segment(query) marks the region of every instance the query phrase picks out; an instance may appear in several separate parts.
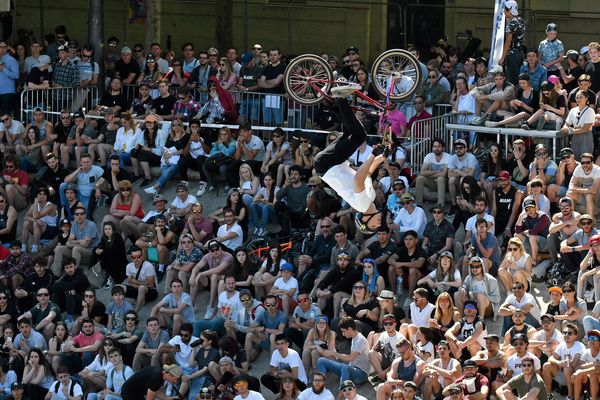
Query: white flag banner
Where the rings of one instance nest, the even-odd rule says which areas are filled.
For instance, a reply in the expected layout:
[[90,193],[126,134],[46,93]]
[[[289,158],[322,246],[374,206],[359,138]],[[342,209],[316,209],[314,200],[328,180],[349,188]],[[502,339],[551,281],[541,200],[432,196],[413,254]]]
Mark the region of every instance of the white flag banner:
[[498,64],[498,62],[502,56],[503,46],[504,46],[505,28],[504,5],[504,0],[495,0],[494,20],[493,21],[492,37],[490,54],[488,67],[489,69]]

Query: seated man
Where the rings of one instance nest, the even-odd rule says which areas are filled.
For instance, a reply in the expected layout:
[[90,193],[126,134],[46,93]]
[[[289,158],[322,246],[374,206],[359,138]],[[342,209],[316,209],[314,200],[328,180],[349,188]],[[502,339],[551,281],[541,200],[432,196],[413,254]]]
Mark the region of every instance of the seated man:
[[469,246],[470,249],[463,259],[462,268],[462,275],[464,276],[468,274],[468,265],[470,258],[475,256],[484,259],[486,271],[489,271],[493,276],[497,276],[498,272],[498,268],[501,262],[501,251],[498,242],[494,233],[493,228],[489,229],[489,222],[482,218],[479,218],[475,222],[476,233],[470,237]]
[[[207,330],[212,330],[217,332],[221,338],[234,327],[226,321],[235,320],[242,310],[246,308],[249,304],[240,302],[241,292],[236,291],[236,281],[234,275],[227,275],[224,279],[224,290],[218,295],[218,302],[216,307],[217,311],[212,315],[210,320],[208,319],[199,320],[194,323],[194,333],[199,336],[202,331]],[[250,326],[250,322],[244,321],[244,326]],[[212,307],[208,307],[207,310],[212,310]],[[251,314],[256,311],[252,308]],[[258,315],[251,316],[250,320]],[[246,316],[244,312],[244,320]]]
[[396,320],[393,314],[385,314],[382,321],[384,331],[377,335],[377,339],[368,354],[371,365],[373,366],[374,372],[370,375],[369,380],[373,385],[384,382],[389,371],[392,363],[399,355],[398,348],[396,347],[400,340],[404,338],[397,330]]
[[145,259],[142,251],[139,247],[134,245],[130,250],[132,262],[126,266],[127,283],[125,286],[126,290],[125,297],[136,299],[135,311],[137,312],[146,302],[154,301],[158,296],[155,270],[153,265]]
[[484,196],[480,196],[475,199],[474,210],[475,208],[475,214],[469,218],[467,220],[465,224],[465,237],[464,241],[465,245],[470,244],[472,237],[476,235],[478,231],[477,229],[476,222],[480,219],[484,219],[487,223],[487,230],[494,234],[495,230],[495,220],[493,216],[487,212],[487,202]]
[[344,251],[340,251],[337,255],[337,261],[335,267],[326,272],[325,276],[315,287],[312,293],[312,297],[317,299],[317,306],[322,310],[326,309],[327,303],[333,301],[334,309],[334,315],[339,315],[340,304],[343,296],[349,297],[349,293],[351,293],[354,283],[361,280],[362,272],[350,265],[350,255]]
[[557,204],[560,198],[566,195],[573,177],[574,171],[579,164],[575,157],[572,148],[566,147],[560,151],[559,156],[560,160],[557,169],[555,183],[549,185],[547,189],[547,195],[551,203]]
[[19,168],[17,157],[13,154],[6,154],[4,157],[4,169],[1,173],[0,182],[2,183],[0,186],[0,194],[4,195],[9,206],[13,206],[18,211],[24,210],[28,204],[27,199],[29,188],[29,180],[27,172]]
[[90,285],[88,280],[82,269],[78,267],[74,259],[70,257],[63,257],[63,265],[64,275],[52,285],[50,289],[52,293],[52,300],[57,304],[59,308],[66,311],[66,318],[65,322],[71,327],[74,321],[74,315],[81,315],[82,303],[84,299],[84,292]]
[[543,193],[544,189],[544,185],[541,179],[535,178],[529,182],[529,192],[530,194],[523,199],[523,202],[530,199],[534,200],[538,206],[539,210],[550,216],[551,215],[550,208],[551,206],[550,201],[547,196]]
[[86,218],[86,209],[82,206],[77,206],[75,210],[75,220],[72,226],[69,238],[65,245],[58,244],[55,250],[53,263],[50,268],[56,277],[60,277],[63,269],[63,258],[68,256],[73,258],[76,265],[85,265],[89,266],[92,259],[93,251],[100,243],[101,237],[98,231],[97,225],[93,222]]
[[464,395],[468,395],[469,399],[482,400],[487,399],[490,391],[490,386],[489,379],[478,371],[478,364],[473,360],[467,360],[463,362],[463,375],[454,381],[454,385],[461,385],[458,387],[462,387]]
[[577,340],[578,329],[576,325],[572,323],[565,323],[563,329],[564,343],[561,343],[543,366],[542,374],[546,388],[552,388],[552,381],[557,378],[558,374],[562,371],[567,386],[569,398],[573,398],[573,386],[572,375],[580,368],[583,363],[581,357],[586,349],[583,343]]
[[427,221],[426,215],[422,208],[415,204],[415,198],[409,193],[405,193],[400,197],[403,207],[398,213],[398,214],[390,228],[398,232],[400,237],[403,238],[403,234],[409,231],[416,231],[420,237],[422,237]]
[[417,204],[423,205],[423,192],[425,187],[431,190],[437,190],[437,204],[442,206],[445,202],[445,191],[448,169],[448,165],[451,155],[444,151],[445,145],[444,141],[439,138],[434,138],[432,142],[432,152],[426,155],[415,183],[416,187],[416,198]]
[[529,166],[529,180],[540,179],[543,184],[546,188],[549,184],[554,184],[558,168],[556,164],[549,156],[547,146],[541,143],[535,146],[535,157]]
[[[239,301],[242,306],[235,312],[233,312],[231,318],[224,321],[224,325],[227,335],[231,338],[237,339],[238,343],[245,343],[246,334],[252,324],[261,313],[265,312],[265,310],[262,303],[252,297],[252,294],[249,289],[243,289],[239,291]],[[235,287],[235,280],[233,280],[233,287]]]
[[592,397],[597,396],[598,386],[598,380],[600,372],[596,364],[600,356],[600,331],[595,330],[587,331],[587,341],[588,347],[584,352],[581,357],[582,364],[579,369],[572,375],[574,383],[574,398],[581,398],[581,394],[585,384],[589,382],[591,395]]
[[56,323],[62,320],[60,308],[54,303],[50,301],[50,293],[48,289],[44,288],[40,288],[37,292],[37,297],[38,303],[28,311],[18,317],[18,321],[27,320],[29,324],[33,323],[36,331],[43,332],[45,338],[48,340],[54,336],[54,329]]
[[482,124],[486,121],[491,121],[495,120],[495,112],[499,110],[509,110],[510,106],[509,101],[515,99],[515,87],[506,78],[501,67],[492,73],[493,78],[493,82],[485,84],[482,86],[476,86],[472,89],[471,93],[479,103],[484,114],[478,121],[474,121],[473,124]]
[[484,266],[484,261],[479,257],[472,257],[469,261],[469,275],[464,279],[462,287],[455,293],[454,297],[455,305],[458,310],[462,310],[466,299],[475,300],[480,316],[493,316],[497,307],[499,306],[501,299],[499,287],[497,279],[485,271]]
[[545,251],[548,234],[548,230],[551,222],[549,216],[541,211],[538,211],[537,206],[534,200],[529,199],[524,202],[525,211],[520,214],[516,224],[515,231],[516,236],[520,239],[527,249],[532,258],[534,264],[537,263],[537,258],[540,251]]
[[451,352],[456,359],[463,359],[473,357],[484,347],[485,343],[484,337],[486,332],[484,324],[477,309],[477,302],[473,300],[468,300],[464,302],[464,317],[458,321],[450,328],[445,332],[445,337],[450,347]]
[[32,261],[34,273],[25,277],[25,278],[21,285],[14,290],[14,296],[15,296],[18,309],[23,310],[29,310],[35,303],[37,290],[41,288],[49,289],[53,283],[54,279],[54,275],[47,269],[47,260],[43,257],[37,257]]
[[[367,382],[370,365],[368,354],[369,348],[367,339],[357,330],[355,321],[350,317],[342,317],[339,323],[339,329],[341,330],[342,336],[351,341],[351,345],[350,354],[343,354],[317,347],[317,350],[322,357],[318,360],[317,365],[318,371],[325,374],[330,371],[340,376],[340,383],[349,379],[356,384]],[[392,368],[391,372],[396,373],[400,368]]]
[[203,256],[201,249],[194,244],[194,239],[190,233],[185,233],[180,236],[179,241],[179,246],[174,261],[166,268],[165,281],[165,288],[169,287],[173,279],[178,278],[182,281],[184,291],[189,293],[189,287],[190,275],[193,268],[202,258]]
[[423,236],[423,246],[426,250],[428,256],[427,261],[429,268],[436,268],[441,253],[448,251],[453,253],[454,246],[455,230],[452,224],[445,217],[445,210],[443,206],[439,205],[435,205],[429,209],[433,218],[426,224]]
[[148,317],[146,325],[147,328],[137,346],[132,366],[134,370],[138,371],[147,366],[161,366],[161,357],[158,350],[161,345],[168,342],[170,339],[168,332],[160,328],[158,318],[154,317]]
[[512,317],[514,312],[520,309],[525,316],[525,322],[534,327],[539,329],[540,325],[541,311],[533,295],[525,291],[525,284],[522,282],[515,282],[512,287],[513,293],[509,294],[504,302],[499,308],[498,315],[503,316],[504,320],[501,333],[503,335],[507,332],[512,325]]
[[63,366],[67,367],[72,376],[77,374],[91,363],[94,359],[104,340],[104,334],[95,331],[94,324],[91,319],[85,319],[82,324],[81,333],[75,336],[70,340],[63,344],[61,355],[61,362]]
[[22,248],[23,246],[19,240],[13,240],[10,244],[9,250],[10,254],[9,256],[0,262],[0,282],[3,287],[10,287],[13,291],[20,287],[23,282],[25,277],[32,275],[34,272],[31,257],[28,256]]
[[558,259],[559,250],[562,242],[570,237],[579,229],[578,225],[580,214],[575,209],[573,200],[568,197],[562,197],[559,202],[559,206],[560,212],[553,215],[549,229],[549,235],[547,239],[547,246],[550,256],[551,263],[554,264]]
[[275,337],[279,334],[283,333],[288,320],[287,316],[283,312],[277,308],[277,298],[273,295],[267,295],[264,302],[266,312],[262,313],[256,318],[255,322],[250,325],[246,337],[244,347],[249,361],[252,362],[257,358],[261,350],[265,350],[274,351],[275,347]]
[[298,389],[302,391],[307,388],[307,377],[305,369],[300,356],[295,350],[289,348],[289,344],[284,334],[277,334],[275,340],[276,350],[271,354],[270,369],[266,374],[262,375],[261,380],[262,385],[275,394],[279,393],[283,383],[289,379],[293,381]]
[[[404,246],[399,246],[396,253],[390,256],[388,262],[391,268],[388,271],[388,277],[391,288],[397,293],[401,293],[404,288],[408,287],[408,293],[413,293],[417,285],[417,281],[425,276],[426,268],[424,268],[427,257],[425,252],[419,244],[417,231],[411,230],[404,233]],[[405,287],[397,287],[398,277],[401,277]]]
[[[242,246],[244,239],[244,234],[242,229],[236,219],[234,210],[229,208],[224,210],[224,224],[220,226],[214,239],[213,240],[221,243],[221,244],[228,253],[233,253],[234,250]],[[209,248],[206,245],[205,248]]]
[[316,304],[313,304],[307,292],[302,291],[297,294],[297,302],[298,304],[294,309],[288,326],[285,330],[286,337],[290,345],[296,344],[301,351],[303,349],[306,337],[309,331],[315,327],[315,319],[321,315],[321,311]]
[[580,197],[585,197],[586,210],[589,215],[593,217],[595,214],[595,208],[598,191],[600,187],[600,167],[594,164],[594,159],[592,154],[588,153],[581,154],[581,162],[575,169],[571,180],[569,184],[569,188],[566,194],[567,196],[576,202],[580,202]]
[[87,208],[90,213],[88,217],[91,220],[96,201],[101,195],[101,187],[105,181],[103,177],[104,172],[102,168],[93,164],[91,157],[88,153],[83,153],[79,162],[79,167],[65,178],[63,183],[60,186],[60,193],[61,205],[67,204],[64,192],[67,184],[72,183],[76,181],[77,185],[77,195],[80,202]]
[[125,217],[121,223],[121,227],[123,232],[123,236],[126,237],[131,236],[137,241],[145,233],[154,229],[154,222],[157,216],[167,213],[166,200],[162,195],[159,194],[153,197],[152,203],[154,208],[146,213],[143,219],[139,222],[137,217],[130,217],[132,218]]
[[20,319],[18,323],[19,333],[14,337],[12,350],[16,352],[23,360],[28,356],[29,352],[32,348],[38,348],[44,350],[48,350],[47,342],[43,335],[32,328],[32,321],[28,318],[25,317]]
[[97,400],[99,395],[105,398],[121,398],[121,390],[125,382],[134,374],[134,370],[130,367],[124,364],[120,348],[115,347],[108,351],[108,359],[111,364],[107,373],[107,376],[105,388],[97,394],[93,393],[88,393],[88,400]]
[[473,154],[468,152],[466,140],[462,139],[457,139],[453,144],[455,153],[450,157],[450,161],[448,163],[448,183],[451,203],[452,205],[448,215],[452,216],[459,208],[457,204],[457,196],[461,194],[460,187],[462,178],[468,175],[473,175],[477,181],[480,177],[480,166],[476,158]]
[[182,324],[187,323],[195,323],[194,307],[190,295],[182,291],[183,289],[183,282],[178,278],[174,278],[169,285],[171,293],[166,294],[161,301],[156,304],[152,309],[150,315],[152,317],[157,316],[161,326],[167,327],[170,319],[172,322],[172,331],[173,335],[177,335]]
[[[68,368],[61,366],[56,370],[57,378],[58,380],[52,383],[45,397],[45,400],[49,400],[55,397],[58,398],[64,397],[66,399],[83,400],[83,391],[81,385],[75,381],[70,377],[71,373]],[[58,395],[59,391],[62,395]]]
[[498,186],[494,191],[494,195],[491,201],[492,209],[491,214],[494,218],[495,226],[495,230],[494,234],[498,237],[503,234],[504,239],[502,245],[506,247],[505,243],[512,235],[515,223],[520,212],[520,207],[522,200],[523,193],[515,187],[511,185],[511,174],[507,171],[501,171],[498,177]]
[[[513,400],[520,399],[524,400],[545,399],[547,398],[547,390],[543,380],[534,367],[534,362],[533,358],[527,356],[520,360],[523,373],[513,377],[496,390],[497,397],[501,400]],[[513,391],[517,392],[516,397]]]
[[111,293],[112,301],[108,305],[105,312],[108,317],[107,320],[107,332],[115,333],[119,333],[125,330],[125,317],[128,312],[133,310],[133,306],[125,300],[125,289],[123,285],[116,285],[111,288]]
[[[580,267],[580,273],[578,277],[577,287],[578,291],[577,294],[580,298],[584,297],[584,293],[586,288],[586,283],[591,277],[594,282],[598,282],[598,278],[595,272],[595,265],[592,269],[594,272],[587,271],[589,267],[581,268],[581,263],[590,250],[590,240],[600,233],[595,227],[595,219],[587,214],[583,214],[579,219],[577,226],[581,227],[569,237],[561,242],[560,249],[561,258],[565,263],[570,271],[576,271],[578,266]],[[600,299],[600,287],[594,290],[598,294],[596,299]]]
[[167,223],[167,218],[166,214],[159,214],[154,217],[154,225],[152,231],[146,233],[134,243],[140,248],[149,259],[154,258],[152,262],[158,262],[158,272],[159,276],[163,276],[169,259],[170,251],[176,249],[176,235]]
[[37,188],[35,199],[26,214],[22,230],[22,235],[23,249],[27,249],[27,244],[30,234],[33,233],[33,242],[31,246],[31,252],[36,253],[39,251],[40,241],[45,240],[49,242],[59,234],[57,206],[49,201],[49,190],[45,185]]

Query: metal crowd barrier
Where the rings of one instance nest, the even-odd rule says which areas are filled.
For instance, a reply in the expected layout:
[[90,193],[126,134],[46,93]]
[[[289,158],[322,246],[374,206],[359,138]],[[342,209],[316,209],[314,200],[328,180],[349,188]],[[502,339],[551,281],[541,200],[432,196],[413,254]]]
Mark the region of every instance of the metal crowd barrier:
[[410,151],[410,163],[413,174],[418,174],[423,163],[424,156],[431,151],[431,144],[434,138],[439,138],[443,140],[446,145],[446,152],[452,142],[452,132],[447,128],[447,124],[455,123],[457,117],[456,114],[445,114],[421,120],[415,121],[412,126],[410,132],[410,141],[405,143],[405,147]]
[[20,120],[24,123],[31,122],[32,118],[33,110],[38,107],[46,113],[48,120],[54,123],[58,122],[61,109],[66,109],[72,112],[82,109],[92,109],[99,101],[98,89],[94,86],[88,87],[66,87],[42,89],[27,89],[21,92],[20,105]]

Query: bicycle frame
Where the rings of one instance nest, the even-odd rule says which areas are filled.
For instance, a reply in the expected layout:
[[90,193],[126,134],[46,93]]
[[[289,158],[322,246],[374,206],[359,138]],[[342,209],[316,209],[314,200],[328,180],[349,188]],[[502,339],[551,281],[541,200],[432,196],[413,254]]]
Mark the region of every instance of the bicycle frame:
[[[262,262],[266,259],[267,255],[263,256],[263,252],[267,252],[267,253],[271,250],[271,246],[264,246],[266,247],[261,247],[254,250],[249,253],[248,252],[248,256],[256,255]],[[283,254],[291,250],[292,249],[293,241],[290,239],[289,241],[282,243],[279,245],[281,253]]]

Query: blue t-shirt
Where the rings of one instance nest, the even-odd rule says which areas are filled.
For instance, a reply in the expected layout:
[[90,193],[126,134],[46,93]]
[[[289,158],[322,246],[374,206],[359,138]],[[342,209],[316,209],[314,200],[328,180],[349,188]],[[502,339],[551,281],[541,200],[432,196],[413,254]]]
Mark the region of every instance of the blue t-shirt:
[[450,161],[448,164],[448,170],[456,169],[461,170],[469,168],[474,170],[473,175],[478,182],[480,178],[480,167],[479,163],[474,155],[470,153],[466,153],[461,161],[455,153],[450,157]]
[[84,224],[82,228],[78,223],[73,223],[71,230],[71,235],[75,236],[75,240],[83,240],[89,238],[93,238],[87,248],[93,249],[98,246],[101,240],[98,230],[97,225],[93,222],[87,219],[86,219]]
[[195,314],[192,301],[190,296],[188,293],[182,292],[179,301],[177,302],[173,293],[166,294],[162,300],[168,308],[175,309],[182,304],[186,304],[186,306],[182,312],[181,315],[186,322],[191,323],[195,322]]
[[[486,237],[482,244],[487,249],[493,248],[494,250],[489,258],[494,266],[498,266],[501,261],[501,254],[496,237],[492,233],[488,232]],[[478,246],[476,244],[476,235],[471,236],[471,242],[472,246],[476,249],[477,256],[483,257],[479,250]]]
[[279,328],[280,324],[287,324],[288,318],[281,310],[277,310],[276,316],[271,316],[269,312],[264,312],[257,316],[255,322],[263,326],[268,329],[275,329]]
[[94,164],[88,172],[79,172],[76,177],[78,188],[78,193],[85,197],[89,197],[94,190],[97,182],[104,172],[102,168]]
[[25,342],[30,349],[35,347],[39,348],[43,350],[47,350],[48,349],[46,341],[43,335],[36,331],[32,327],[30,336],[27,340],[22,333],[17,334],[13,340],[14,347],[18,350],[23,350],[19,344],[22,339],[26,341]]
[[112,317],[113,332],[118,333],[122,332],[125,328],[125,321],[124,319],[127,312],[134,310],[133,306],[128,302],[124,300],[123,305],[119,306],[113,301],[106,307],[106,314]]

